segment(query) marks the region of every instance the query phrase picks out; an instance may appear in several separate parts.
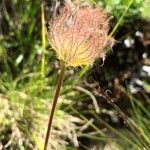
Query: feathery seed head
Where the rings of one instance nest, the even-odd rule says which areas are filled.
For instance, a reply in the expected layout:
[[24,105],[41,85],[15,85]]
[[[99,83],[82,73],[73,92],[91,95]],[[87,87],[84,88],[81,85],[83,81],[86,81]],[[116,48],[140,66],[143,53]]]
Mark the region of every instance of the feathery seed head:
[[52,18],[49,23],[49,28],[48,33],[49,41],[52,47],[56,52],[57,57],[64,62],[65,62],[66,66],[70,66],[75,67],[85,65],[92,65],[95,60],[95,59],[100,58],[98,57],[104,58],[108,48],[112,47],[113,43],[114,43],[114,39],[108,36],[109,24],[109,22],[110,18],[108,18],[107,13],[103,11],[98,8],[88,5],[84,6],[79,5],[81,4],[76,5],[70,4],[66,4],[62,10],[61,11],[59,15]]

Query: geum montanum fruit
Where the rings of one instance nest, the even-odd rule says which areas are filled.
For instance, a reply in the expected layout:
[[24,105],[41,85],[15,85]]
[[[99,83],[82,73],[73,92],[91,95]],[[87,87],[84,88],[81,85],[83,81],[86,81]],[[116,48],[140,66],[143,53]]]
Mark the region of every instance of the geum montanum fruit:
[[101,10],[95,6],[78,4],[76,5],[71,3],[67,3],[62,9],[59,14],[60,15],[55,16],[51,19],[49,23],[48,36],[49,42],[53,49],[55,50],[57,57],[61,62],[61,72],[57,83],[55,95],[49,120],[48,128],[46,137],[45,142],[45,147],[44,149],[46,150],[50,133],[53,117],[58,97],[60,92],[60,88],[62,84],[64,71],[64,68],[69,67],[76,67],[86,65],[92,65],[97,58],[105,58],[106,52],[112,47],[114,43],[114,39],[109,36],[108,35],[109,27],[109,23],[110,19],[105,11]]

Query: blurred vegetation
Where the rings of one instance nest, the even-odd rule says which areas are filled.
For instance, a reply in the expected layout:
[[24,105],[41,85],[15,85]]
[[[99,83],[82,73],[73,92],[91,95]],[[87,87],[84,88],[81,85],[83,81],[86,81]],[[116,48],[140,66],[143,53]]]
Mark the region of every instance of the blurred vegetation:
[[[52,100],[59,71],[59,65],[53,52],[46,41],[46,50],[44,51],[45,71],[45,78],[41,77],[41,66],[43,50],[43,45],[42,40],[43,34],[41,34],[42,25],[41,20],[41,1],[39,0],[34,1],[20,0],[2,0],[0,3],[0,82],[0,148],[12,149],[42,149],[46,128],[50,105],[51,100]],[[75,81],[79,79],[77,71],[71,69],[66,72],[65,81],[63,87],[62,93],[59,100],[58,108],[54,122],[54,127],[52,133],[52,141],[50,149],[81,149],[90,149],[86,147],[100,148],[101,149],[105,148],[118,149],[149,149],[150,141],[148,136],[150,131],[149,126],[150,126],[149,109],[147,106],[149,103],[149,98],[146,92],[144,99],[135,98],[130,92],[122,92],[127,94],[126,100],[130,98],[132,107],[130,107],[128,113],[130,117],[129,119],[120,108],[113,103],[111,108],[100,106],[100,114],[96,113],[98,105],[93,91],[83,83],[85,83],[86,77],[82,79],[83,82]],[[121,21],[121,26],[125,27],[129,24],[142,17],[142,14],[147,17],[149,13],[148,1],[138,0],[134,0],[127,13]],[[94,0],[97,4],[107,9],[114,18],[112,24],[112,28],[114,27],[131,0]],[[121,125],[117,128],[107,120],[109,118],[102,115],[107,116],[112,119],[118,119],[119,113],[123,114],[123,120],[127,121],[126,125]],[[45,15],[46,19],[49,18],[50,6],[49,1],[44,1]],[[113,75],[108,73],[104,75],[110,84],[110,80]],[[84,140],[86,140],[89,139],[91,145],[89,147],[87,142],[84,146]],[[121,35],[119,42],[124,42],[122,37],[127,35]],[[114,54],[118,55],[120,53],[114,50]],[[116,30],[121,30],[120,25]],[[106,96],[105,100],[109,98]],[[78,88],[76,86],[78,82]],[[101,70],[100,66],[98,69]]]
[[147,0],[145,0],[144,3],[142,10],[142,13],[144,17],[150,17],[150,2]]
[[[97,0],[97,3],[109,11],[110,11],[111,14],[116,17],[116,19],[117,21],[125,10],[127,6],[130,2],[131,0],[123,0],[125,1],[119,0],[114,0],[116,1],[110,0],[102,0],[104,1]],[[124,18],[125,23],[124,21],[125,24],[127,22],[125,21],[129,21],[128,19],[133,19],[135,17],[139,17],[137,16],[141,13],[141,9],[143,6],[143,0],[132,0],[133,1],[132,5],[127,13],[125,19]]]

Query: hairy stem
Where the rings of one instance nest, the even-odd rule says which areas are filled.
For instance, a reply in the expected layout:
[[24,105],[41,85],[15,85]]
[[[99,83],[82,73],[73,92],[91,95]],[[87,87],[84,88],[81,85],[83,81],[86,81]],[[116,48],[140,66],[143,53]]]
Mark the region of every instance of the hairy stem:
[[57,82],[55,94],[54,99],[52,105],[51,112],[49,118],[48,126],[45,140],[44,149],[45,150],[47,150],[48,143],[49,139],[52,126],[52,122],[53,120],[54,114],[56,107],[58,99],[60,92],[60,91],[63,81],[65,69],[65,67],[63,63],[61,65],[61,72]]

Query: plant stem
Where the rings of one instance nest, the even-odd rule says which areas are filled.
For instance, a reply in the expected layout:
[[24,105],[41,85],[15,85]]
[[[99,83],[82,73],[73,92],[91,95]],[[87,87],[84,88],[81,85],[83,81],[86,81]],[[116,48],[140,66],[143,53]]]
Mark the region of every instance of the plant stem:
[[57,82],[55,94],[54,99],[52,105],[51,112],[49,118],[48,126],[45,140],[44,149],[45,150],[47,150],[48,143],[49,139],[52,126],[52,122],[53,120],[54,114],[56,107],[56,106],[60,92],[60,91],[63,81],[65,69],[65,66],[62,62],[61,67],[61,72]]

